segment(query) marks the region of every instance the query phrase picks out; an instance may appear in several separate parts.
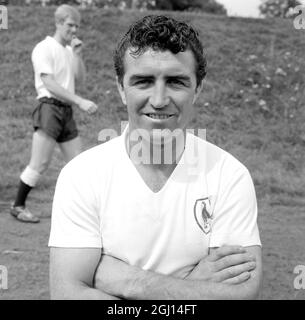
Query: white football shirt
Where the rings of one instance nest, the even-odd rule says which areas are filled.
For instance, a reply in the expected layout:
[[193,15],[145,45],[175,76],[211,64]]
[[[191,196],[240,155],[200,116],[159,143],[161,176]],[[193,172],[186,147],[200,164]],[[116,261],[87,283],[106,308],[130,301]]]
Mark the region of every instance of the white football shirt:
[[44,97],[52,97],[52,95],[47,89],[43,83],[41,79],[41,74],[52,74],[56,82],[65,89],[72,93],[76,92],[75,91],[75,84],[73,64],[73,52],[70,46],[65,47],[52,37],[48,36],[46,38],[37,44],[33,50],[32,55],[32,60],[34,71],[35,82],[35,86],[37,93],[37,99]]
[[53,203],[52,222],[49,246],[58,247],[89,247],[102,248],[103,252],[118,258],[132,265],[136,265],[146,270],[183,277],[207,254],[210,247],[218,247],[224,244],[248,246],[261,245],[257,224],[257,207],[254,187],[248,170],[237,160],[227,152],[193,135],[188,133],[184,153],[169,179],[159,192],[153,192],[146,184],[129,158],[125,146],[124,134],[105,143],[82,153],[65,166],[58,179]]

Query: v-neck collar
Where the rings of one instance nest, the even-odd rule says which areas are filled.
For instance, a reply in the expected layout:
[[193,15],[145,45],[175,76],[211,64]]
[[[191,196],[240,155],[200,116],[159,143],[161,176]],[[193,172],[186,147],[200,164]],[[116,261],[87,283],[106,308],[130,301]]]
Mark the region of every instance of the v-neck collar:
[[59,47],[65,50],[68,48],[68,45],[65,46],[58,41],[52,36],[47,36],[47,40],[48,39],[52,41],[56,42]]
[[123,152],[125,159],[131,168],[134,172],[136,177],[140,180],[140,182],[149,193],[153,196],[159,196],[166,191],[166,190],[180,170],[181,164],[185,163],[185,157],[187,145],[188,134],[186,134],[186,136],[185,147],[181,156],[177,164],[172,172],[166,181],[161,188],[156,192],[155,192],[149,187],[136,167],[130,158],[127,151],[127,143],[126,145],[127,134],[129,129],[129,125],[127,125],[123,132],[121,136],[121,142],[123,145]]

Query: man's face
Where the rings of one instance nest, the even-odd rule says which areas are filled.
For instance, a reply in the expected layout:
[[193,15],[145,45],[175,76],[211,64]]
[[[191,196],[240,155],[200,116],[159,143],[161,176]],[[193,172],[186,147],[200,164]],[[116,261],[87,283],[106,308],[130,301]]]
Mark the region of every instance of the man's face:
[[195,68],[195,60],[193,54],[190,50],[174,54],[169,51],[160,52],[149,49],[141,55],[136,57],[132,57],[128,49],[125,55],[125,73],[123,79],[123,86],[118,85],[120,94],[123,102],[127,106],[129,118],[129,126],[130,130],[143,129],[147,130],[152,139],[153,129],[168,129],[172,132],[176,129],[185,129],[194,116],[194,109],[193,105],[201,90],[201,86],[197,87]]
[[74,36],[76,36],[79,28],[80,23],[79,19],[69,16],[64,20],[66,21],[59,23],[56,24],[57,30],[61,38],[66,44],[70,44]]

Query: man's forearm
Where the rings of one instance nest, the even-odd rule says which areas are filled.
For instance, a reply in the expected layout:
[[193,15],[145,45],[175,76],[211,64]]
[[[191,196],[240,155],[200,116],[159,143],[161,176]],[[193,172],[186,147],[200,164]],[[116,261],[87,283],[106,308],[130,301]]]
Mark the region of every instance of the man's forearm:
[[74,57],[74,70],[76,78],[77,81],[82,84],[85,82],[86,76],[86,69],[83,60],[81,56],[75,54]]
[[55,290],[51,290],[51,299],[54,300],[120,300],[119,298],[112,295],[106,293],[100,290],[83,285],[77,285],[73,286],[71,285],[67,285],[65,286],[61,286]]
[[[137,266],[133,266],[119,259],[104,254],[101,259],[95,274],[95,287],[109,294],[120,297],[124,299],[170,299],[178,300],[191,299],[256,299],[258,295],[262,277],[261,256],[261,248],[256,246],[244,248],[240,248],[240,246],[224,246],[214,250],[210,254],[202,259],[184,279],[177,278],[152,271],[147,271]],[[255,265],[253,265],[253,257],[255,257]]]
[[158,274],[153,272],[141,270],[134,274],[135,278],[129,277],[126,288],[123,292],[124,292],[123,298],[137,300],[135,299],[155,300],[153,299],[172,300],[185,300],[189,299],[200,300],[213,300],[236,299],[256,299],[256,294],[251,288],[252,285],[250,280],[240,285],[230,285],[200,280],[184,280]]
[[82,98],[77,95],[72,93],[65,89],[57,83],[54,79],[49,78],[47,79],[43,79],[43,81],[48,91],[49,91],[59,99],[71,104],[79,105],[80,102]]
[[134,300],[139,299],[151,300],[158,299],[166,300],[167,299],[174,300],[197,299],[203,300],[214,299],[255,299],[258,293],[259,286],[258,275],[254,272],[250,279],[240,284],[226,284],[218,282],[199,280],[180,279],[150,271],[145,271],[138,267],[129,265],[122,261],[105,256],[98,268],[95,278],[95,287],[111,295],[117,296],[121,298]]

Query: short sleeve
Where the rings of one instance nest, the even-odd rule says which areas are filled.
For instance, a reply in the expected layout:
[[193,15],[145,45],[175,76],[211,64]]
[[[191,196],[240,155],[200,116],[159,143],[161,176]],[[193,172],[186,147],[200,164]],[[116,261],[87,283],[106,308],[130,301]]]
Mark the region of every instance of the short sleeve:
[[261,245],[257,223],[257,204],[255,191],[251,176],[246,168],[242,165],[239,169],[231,171],[227,170],[225,177],[220,186],[214,209],[212,224],[212,229],[210,241],[210,247],[219,247],[223,245],[239,245],[244,246]]
[[47,74],[53,74],[54,64],[51,50],[44,45],[43,44],[39,44],[33,49],[32,56],[32,60],[33,66],[35,73],[36,74],[40,76],[42,73]]
[[100,221],[94,193],[86,176],[78,170],[72,170],[66,166],[61,172],[57,181],[53,202],[52,213],[50,238],[49,239],[49,247],[55,247],[102,248],[102,240],[100,228]]

